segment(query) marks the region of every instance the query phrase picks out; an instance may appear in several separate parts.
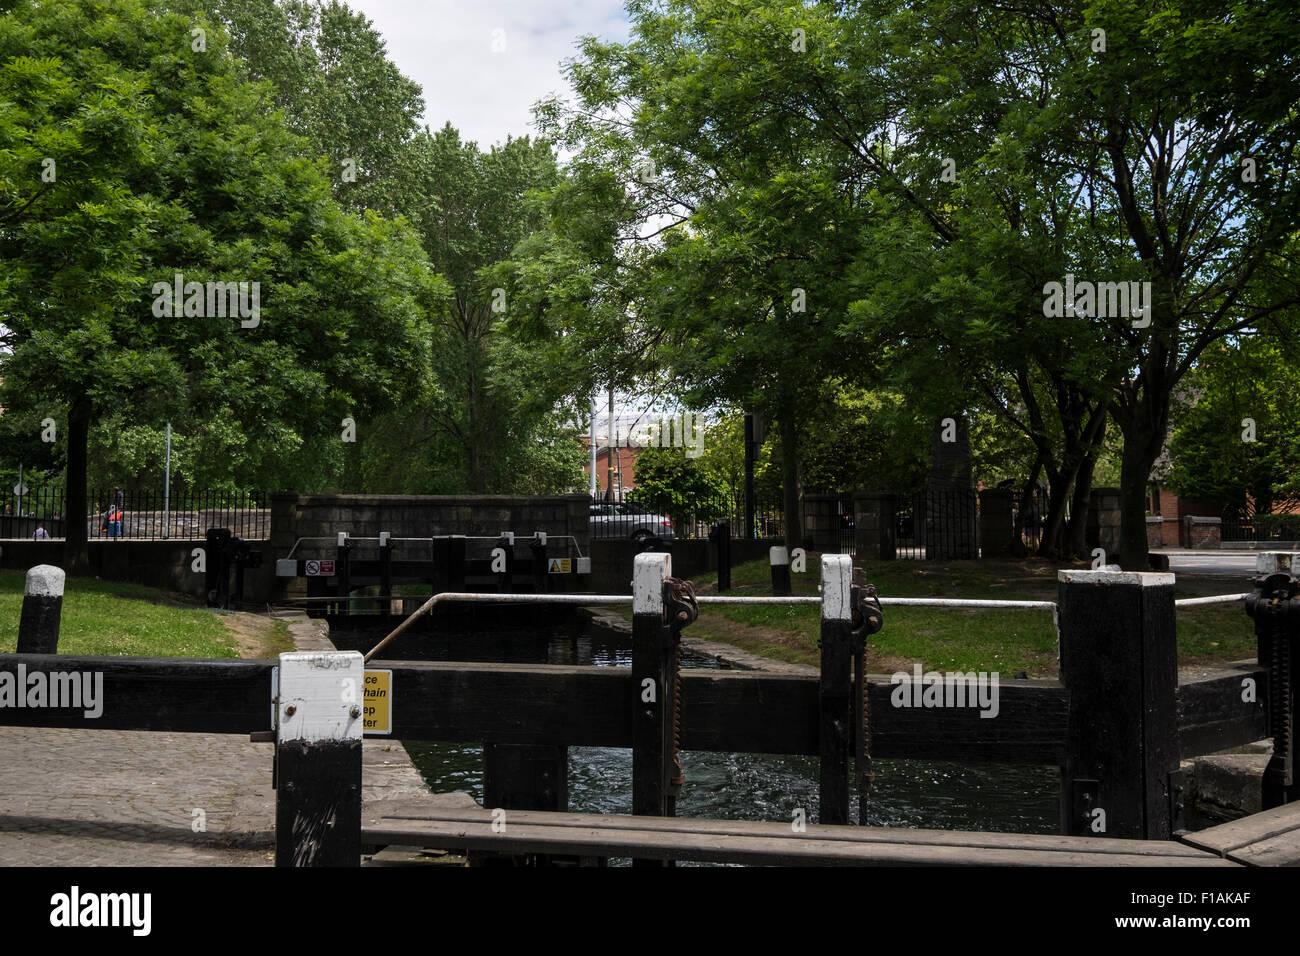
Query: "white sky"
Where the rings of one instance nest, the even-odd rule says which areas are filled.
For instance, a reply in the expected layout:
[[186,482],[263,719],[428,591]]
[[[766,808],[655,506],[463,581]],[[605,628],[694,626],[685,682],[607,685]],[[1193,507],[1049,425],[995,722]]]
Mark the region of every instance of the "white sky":
[[[577,38],[590,33],[607,40],[626,40],[629,26],[621,0],[345,0],[348,6],[366,16],[385,39],[389,57],[399,70],[422,87],[426,104],[424,122],[436,130],[449,120],[465,140],[475,141],[482,150],[511,136],[533,135],[531,108],[536,101],[556,92],[568,95],[569,89],[560,71],[560,61],[575,56]],[[493,52],[494,36],[504,40],[504,51]]]

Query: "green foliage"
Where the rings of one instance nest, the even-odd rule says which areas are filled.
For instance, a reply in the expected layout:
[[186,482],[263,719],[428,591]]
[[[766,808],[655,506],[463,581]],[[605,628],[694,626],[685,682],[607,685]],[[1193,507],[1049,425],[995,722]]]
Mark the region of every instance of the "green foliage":
[[[19,3],[0,22],[0,216],[0,310],[11,351],[3,357],[3,400],[9,413],[57,417],[63,443],[74,418],[95,423],[94,452],[99,468],[139,469],[159,448],[158,436],[169,419],[177,433],[182,478],[268,487],[319,485],[329,446],[339,445],[340,419],[388,406],[417,387],[428,365],[423,315],[446,289],[428,270],[417,240],[403,223],[344,213],[331,198],[329,183],[301,140],[265,109],[266,87],[242,82],[219,28],[208,29],[206,51],[192,49],[191,18],[149,9],[138,0],[71,0],[56,4]],[[178,271],[189,281],[259,282],[261,321],[245,329],[236,317],[157,315],[155,283],[170,283]],[[46,156],[58,163],[54,181],[41,179]]]
[[383,39],[365,16],[333,0],[158,0],[164,5],[222,25],[230,35],[229,48],[240,76],[273,85],[267,106],[281,111],[290,128],[309,140],[313,155],[327,157],[326,168],[336,199],[348,209],[372,208],[391,216],[397,212],[406,144],[415,133],[424,104],[419,86],[401,73],[388,58]]
[[410,187],[400,200],[432,264],[450,282],[451,294],[429,314],[431,373],[427,387],[408,407],[367,424],[358,436],[362,483],[376,491],[516,493],[569,490],[582,484],[583,451],[575,429],[562,423],[580,419],[573,400],[585,379],[572,375],[578,356],[558,341],[544,342],[519,330],[523,314],[536,307],[519,294],[519,274],[531,267],[528,240],[545,227],[549,218],[542,194],[561,181],[553,152],[545,142],[520,139],[483,151],[447,126],[435,133],[423,132],[413,139],[404,153],[404,176]]
[[1240,517],[1282,509],[1300,502],[1300,421],[1295,414],[1293,398],[1300,389],[1300,372],[1289,353],[1294,347],[1251,337],[1210,349],[1186,380],[1186,388],[1195,401],[1178,419],[1169,445],[1173,465],[1167,482],[1179,495],[1220,501],[1228,515]]

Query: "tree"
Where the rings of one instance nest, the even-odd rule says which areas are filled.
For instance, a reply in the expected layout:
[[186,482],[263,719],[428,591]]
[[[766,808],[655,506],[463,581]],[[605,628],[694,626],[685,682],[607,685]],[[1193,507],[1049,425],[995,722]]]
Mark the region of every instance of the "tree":
[[[775,422],[780,441],[788,539],[800,545],[800,424],[811,412],[822,381],[860,358],[854,342],[834,337],[835,320],[848,303],[844,275],[859,236],[859,194],[839,173],[835,144],[801,142],[791,126],[761,118],[749,122],[746,85],[736,82],[735,64],[763,58],[773,39],[716,3],[629,3],[636,35],[630,44],[607,44],[588,38],[568,72],[582,103],[574,109],[552,100],[537,111],[544,131],[578,155],[578,180],[605,189],[611,176],[628,190],[641,227],[627,242],[643,247],[636,258],[640,294],[628,325],[662,330],[656,363],[666,367],[688,406],[731,405],[765,413]],[[755,19],[772,13],[773,5],[763,5]]]
[[[209,23],[204,44],[197,43],[193,19],[149,10],[140,0],[73,0],[58,4],[20,2],[0,18],[0,170],[0,305],[9,351],[2,364],[4,407],[39,412],[65,408],[69,519],[80,513],[85,500],[90,423],[115,415],[128,425],[182,419],[191,423],[236,421],[242,434],[257,434],[262,454],[248,477],[267,480],[288,475],[316,450],[339,446],[341,419],[394,402],[414,389],[428,364],[422,316],[442,291],[408,228],[373,215],[349,216],[331,199],[329,183],[298,138],[264,110],[266,87],[241,82],[219,29]],[[67,538],[74,569],[86,565],[86,526],[70,519]],[[238,315],[224,285],[205,295],[207,283],[241,283]],[[179,272],[184,284],[177,302],[169,293]]]
[[1172,467],[1167,481],[1180,496],[1203,498],[1221,502],[1227,514],[1240,519],[1287,509],[1300,503],[1300,423],[1293,408],[1293,396],[1300,392],[1300,378],[1293,346],[1253,337],[1211,347],[1185,379],[1185,387],[1195,399],[1187,410],[1177,416],[1169,444]]
[[[917,4],[845,4],[845,22],[866,52],[866,64],[818,59],[806,79],[755,99],[788,103],[787,115],[810,116],[824,134],[852,144],[865,176],[929,225],[935,256],[945,255],[985,228],[975,213],[991,199],[1012,236],[1035,236],[1027,210],[1043,220],[1046,260],[1011,251],[985,260],[1014,282],[1006,291],[1022,321],[1054,317],[1074,356],[1035,363],[1053,383],[1070,386],[1057,407],[1061,425],[1083,421],[1071,458],[1094,459],[1108,415],[1123,432],[1121,552],[1126,568],[1146,568],[1144,505],[1147,478],[1163,443],[1173,390],[1204,349],[1219,338],[1253,328],[1293,325],[1298,298],[1288,240],[1300,222],[1300,195],[1295,162],[1300,119],[1294,108],[1300,84],[1293,62],[1300,30],[1286,4],[1236,5],[1227,16],[1219,3],[1161,3],[1149,9],[1118,2],[1062,3],[1007,9],[961,0]],[[1150,290],[1143,316],[1077,299],[1065,313],[1034,312],[1022,292],[1042,276],[1024,265],[1038,261],[1092,282],[1137,282]],[[918,176],[891,155],[935,167],[952,157],[964,183],[950,197],[937,194],[938,175]],[[1022,186],[1025,173],[1055,173],[1056,188],[1036,200]],[[977,277],[976,259],[968,257],[958,274]],[[890,139],[894,149],[882,152],[871,142],[876,134]]]
[[400,212],[406,149],[417,131],[424,106],[421,89],[388,59],[385,41],[365,16],[334,0],[156,0],[161,5],[221,24],[230,35],[229,50],[236,58],[240,77],[272,84],[265,106],[281,111],[290,128],[308,139],[314,154],[328,158],[326,168],[337,201],[355,211],[370,208],[391,216]]

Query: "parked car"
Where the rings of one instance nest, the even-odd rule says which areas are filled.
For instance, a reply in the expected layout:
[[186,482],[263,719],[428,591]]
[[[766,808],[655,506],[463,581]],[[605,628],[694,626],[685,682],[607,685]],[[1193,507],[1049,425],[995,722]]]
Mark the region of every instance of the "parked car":
[[674,535],[671,522],[667,517],[650,513],[635,504],[623,502],[603,502],[591,504],[590,530],[593,538],[629,538],[640,543],[650,538],[672,539]]

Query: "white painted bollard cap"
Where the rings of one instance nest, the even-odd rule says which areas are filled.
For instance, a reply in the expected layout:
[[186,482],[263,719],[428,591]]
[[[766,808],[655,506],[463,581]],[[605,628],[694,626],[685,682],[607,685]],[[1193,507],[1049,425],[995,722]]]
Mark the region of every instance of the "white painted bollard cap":
[[49,565],[37,565],[28,570],[26,577],[25,594],[31,596],[47,596],[62,597],[65,588],[66,575],[63,569]]

